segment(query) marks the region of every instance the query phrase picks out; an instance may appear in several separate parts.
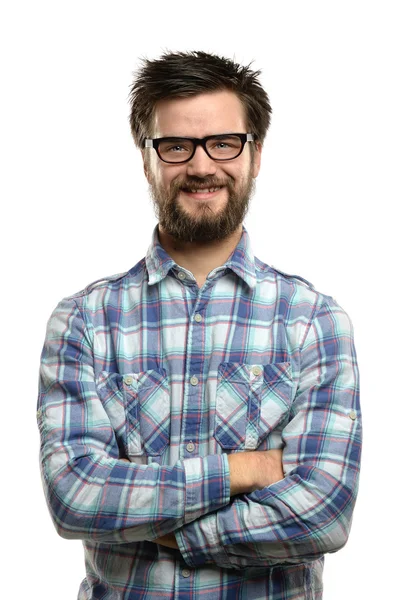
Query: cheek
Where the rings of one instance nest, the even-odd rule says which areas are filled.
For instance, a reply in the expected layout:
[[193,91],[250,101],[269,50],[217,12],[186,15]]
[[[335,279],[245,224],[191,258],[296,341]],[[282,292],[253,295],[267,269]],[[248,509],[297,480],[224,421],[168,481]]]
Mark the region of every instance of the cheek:
[[250,171],[249,167],[244,167],[241,169],[234,169],[229,170],[228,174],[232,179],[233,177],[234,185],[238,186],[242,187],[247,181],[250,176]]
[[180,168],[174,167],[168,168],[170,169],[166,169],[161,173],[162,181],[163,185],[168,188],[172,186],[180,187],[186,179],[186,174],[184,170]]
[[235,183],[240,185],[247,181],[252,174],[252,166],[250,156],[246,154],[242,154],[238,159],[238,161],[231,161],[235,164],[226,165],[224,169],[225,173],[234,179]]
[[164,172],[164,170],[157,164],[152,163],[149,172],[149,180],[150,184],[158,188],[160,187],[164,188],[169,186],[169,181],[168,174]]

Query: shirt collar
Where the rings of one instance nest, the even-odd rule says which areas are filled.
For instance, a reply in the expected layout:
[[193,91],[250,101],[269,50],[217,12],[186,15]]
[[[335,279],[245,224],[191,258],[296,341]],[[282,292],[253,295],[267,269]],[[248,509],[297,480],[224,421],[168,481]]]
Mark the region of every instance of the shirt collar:
[[[242,225],[242,235],[239,242],[230,256],[223,266],[232,270],[252,289],[256,287],[257,279],[255,265],[255,259],[252,252],[249,235],[244,225]],[[164,249],[160,243],[158,233],[158,223],[153,230],[152,239],[145,258],[145,261],[148,274],[148,284],[152,285],[161,281],[168,273],[173,268],[182,269]]]

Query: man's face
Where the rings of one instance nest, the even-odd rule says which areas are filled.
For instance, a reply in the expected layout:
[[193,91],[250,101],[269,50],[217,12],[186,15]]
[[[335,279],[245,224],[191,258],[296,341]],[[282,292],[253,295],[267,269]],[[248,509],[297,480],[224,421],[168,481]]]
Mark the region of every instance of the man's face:
[[[221,162],[212,160],[199,145],[191,160],[182,164],[172,164],[161,161],[154,149],[143,150],[144,167],[160,228],[177,240],[188,242],[208,242],[225,238],[232,234],[241,225],[249,207],[249,202],[255,190],[255,181],[260,167],[261,145],[257,146],[253,161],[251,157],[249,144],[254,142],[247,142],[240,156],[235,159]],[[201,138],[206,136],[227,133],[248,133],[243,108],[237,96],[228,90],[201,94],[188,98],[166,99],[159,102],[155,113],[153,137],[192,137]],[[189,193],[188,189],[211,188],[220,186],[220,190],[207,196]]]

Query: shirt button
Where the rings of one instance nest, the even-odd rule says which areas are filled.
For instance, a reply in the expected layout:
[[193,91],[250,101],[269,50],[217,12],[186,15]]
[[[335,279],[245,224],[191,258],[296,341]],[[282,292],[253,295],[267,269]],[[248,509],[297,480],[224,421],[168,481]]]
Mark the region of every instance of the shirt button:
[[178,277],[180,280],[184,280],[186,278],[186,274],[182,271],[179,271],[178,273]]
[[125,376],[124,379],[124,383],[129,386],[132,385],[133,381],[133,377],[131,376]]
[[187,451],[189,452],[193,452],[195,448],[195,445],[191,440],[186,446]]
[[256,366],[252,368],[252,373],[256,376],[260,375],[262,371],[261,367],[257,366]]
[[349,417],[353,420],[355,420],[357,417],[356,411],[352,410],[349,414]]
[[190,383],[195,386],[196,385],[197,385],[199,381],[197,377],[196,376],[192,376],[190,380]]
[[198,313],[196,313],[194,318],[196,322],[201,322],[202,320],[202,316]]
[[186,578],[190,576],[191,575],[191,571],[190,570],[185,568],[181,572],[182,576]]

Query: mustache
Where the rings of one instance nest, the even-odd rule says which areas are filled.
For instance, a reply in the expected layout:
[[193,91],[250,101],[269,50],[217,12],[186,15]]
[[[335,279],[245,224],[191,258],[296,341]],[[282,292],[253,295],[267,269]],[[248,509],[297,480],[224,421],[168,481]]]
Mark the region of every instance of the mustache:
[[200,178],[193,178],[185,181],[176,183],[175,191],[186,190],[186,189],[195,190],[207,189],[217,187],[225,187],[230,188],[233,184],[229,181],[222,181],[211,178],[202,179]]

